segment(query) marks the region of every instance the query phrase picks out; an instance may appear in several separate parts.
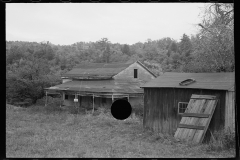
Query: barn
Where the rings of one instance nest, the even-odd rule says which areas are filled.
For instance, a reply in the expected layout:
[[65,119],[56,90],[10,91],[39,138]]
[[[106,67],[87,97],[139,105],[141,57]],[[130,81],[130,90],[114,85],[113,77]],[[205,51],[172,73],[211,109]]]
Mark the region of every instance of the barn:
[[73,106],[77,107],[95,109],[99,107],[103,107],[110,108],[114,100],[120,99],[124,99],[128,100],[130,104],[134,107],[135,106],[143,105],[143,89],[139,86],[150,80],[156,78],[156,75],[140,62],[136,61],[137,62],[125,63],[83,63],[75,67],[68,72],[62,75],[62,84],[46,88],[46,97],[52,93],[52,92],[56,92],[60,94],[62,98],[61,106]]
[[[141,86],[144,90],[144,113],[143,126],[152,130],[156,132],[162,133],[166,133],[172,135],[175,133],[181,120],[182,116],[186,109],[192,94],[203,95],[213,95],[218,97],[218,102],[209,125],[208,130],[213,131],[221,129],[223,127],[226,129],[235,130],[235,72],[223,73],[183,73],[165,72],[165,73]],[[192,82],[186,85],[182,85],[179,83],[191,78]],[[209,135],[208,131],[207,133],[208,137]]]

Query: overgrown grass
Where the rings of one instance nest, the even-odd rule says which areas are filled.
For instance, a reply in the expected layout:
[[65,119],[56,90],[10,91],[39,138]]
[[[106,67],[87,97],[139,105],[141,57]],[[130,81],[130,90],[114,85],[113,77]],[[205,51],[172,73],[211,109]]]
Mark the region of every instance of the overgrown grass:
[[219,151],[226,150],[235,149],[236,146],[234,145],[236,144],[235,137],[235,133],[233,130],[232,132],[229,130],[222,129],[218,131],[215,131],[212,135],[211,133],[211,138],[209,143],[206,148],[207,151]]
[[177,142],[170,136],[160,134],[156,134],[148,130],[143,129],[142,124],[142,119],[135,116],[124,121],[117,120],[113,118],[108,110],[103,109],[99,109],[93,114],[83,111],[78,114],[71,114],[65,110],[57,108],[60,106],[35,106],[28,108],[20,108],[7,105],[6,134],[6,154],[8,158],[13,157],[27,157],[32,158],[37,157],[41,158],[45,157],[76,158],[96,158],[100,157],[107,158],[185,158],[197,157],[208,158],[231,157],[235,155],[231,152],[206,152],[202,146],[191,146]]

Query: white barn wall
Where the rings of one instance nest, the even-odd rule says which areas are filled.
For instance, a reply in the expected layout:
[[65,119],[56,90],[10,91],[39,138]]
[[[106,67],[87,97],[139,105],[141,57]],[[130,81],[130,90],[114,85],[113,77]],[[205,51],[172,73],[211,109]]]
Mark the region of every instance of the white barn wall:
[[[120,72],[112,78],[117,79],[129,79],[134,80],[138,81],[136,80],[141,80],[148,81],[154,79],[155,77],[144,68],[136,62],[132,64],[127,68]],[[138,78],[134,78],[134,69],[138,69]]]

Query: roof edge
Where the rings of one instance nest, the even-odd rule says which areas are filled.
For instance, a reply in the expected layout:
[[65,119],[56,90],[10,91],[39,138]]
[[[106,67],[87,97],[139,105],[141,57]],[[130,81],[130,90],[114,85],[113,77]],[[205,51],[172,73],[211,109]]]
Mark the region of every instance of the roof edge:
[[[143,64],[139,61],[135,61],[142,66],[144,68],[151,74],[156,78],[158,77],[151,71]],[[134,61],[134,63],[135,63],[135,62]]]

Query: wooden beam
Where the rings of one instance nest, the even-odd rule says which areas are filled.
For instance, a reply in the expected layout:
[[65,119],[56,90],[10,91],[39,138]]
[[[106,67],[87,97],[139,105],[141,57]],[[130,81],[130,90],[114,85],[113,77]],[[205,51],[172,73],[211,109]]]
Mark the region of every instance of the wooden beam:
[[46,97],[45,108],[47,105],[47,90],[46,93]]
[[[218,100],[216,100],[213,106],[209,119],[207,122],[206,127],[204,130],[203,135],[205,135],[206,132],[210,123],[211,119],[213,115],[218,102]],[[203,136],[201,137],[199,142],[201,143],[203,140],[204,136]]]
[[215,100],[216,98],[216,96],[208,95],[197,95],[193,94],[191,97],[191,99],[211,99]]
[[92,115],[94,112],[94,93],[93,96],[93,106]]
[[211,115],[210,114],[196,113],[184,113],[183,112],[182,117],[190,117],[203,118],[207,118]]
[[178,128],[182,128],[193,129],[204,130],[205,126],[201,126],[189,125],[183,124],[179,124]]

